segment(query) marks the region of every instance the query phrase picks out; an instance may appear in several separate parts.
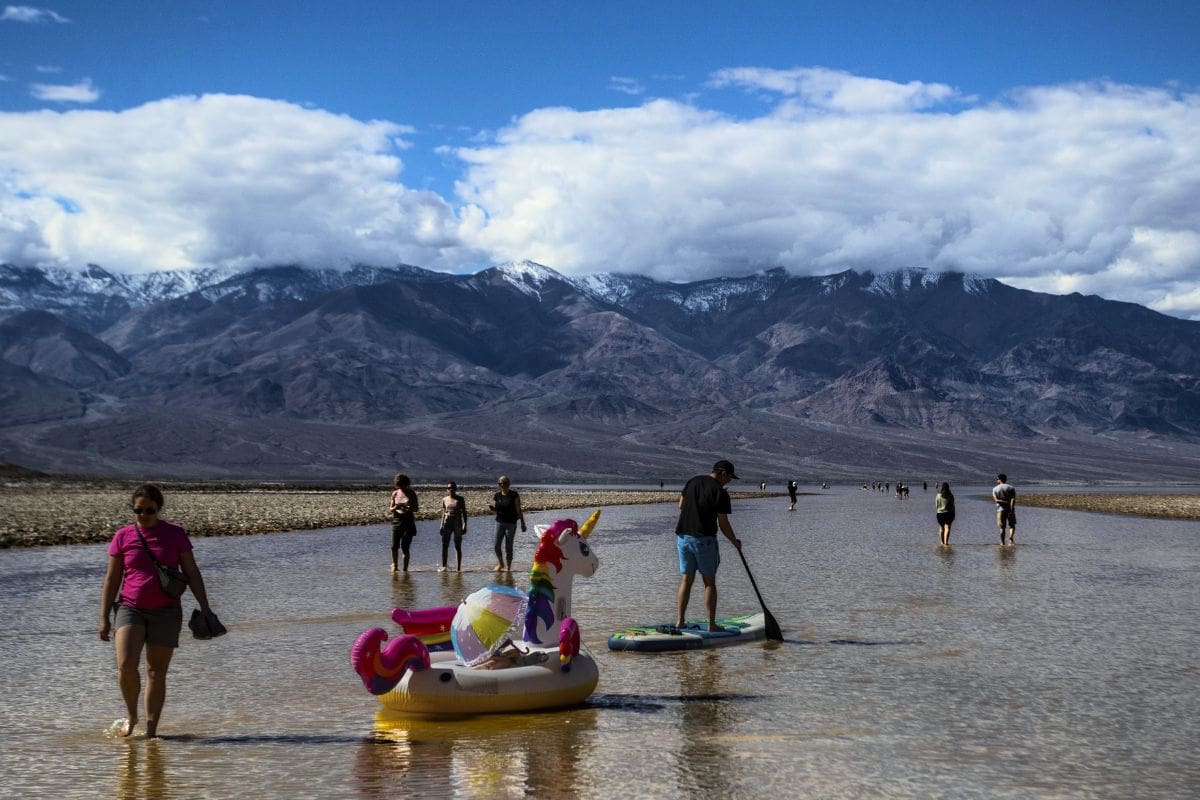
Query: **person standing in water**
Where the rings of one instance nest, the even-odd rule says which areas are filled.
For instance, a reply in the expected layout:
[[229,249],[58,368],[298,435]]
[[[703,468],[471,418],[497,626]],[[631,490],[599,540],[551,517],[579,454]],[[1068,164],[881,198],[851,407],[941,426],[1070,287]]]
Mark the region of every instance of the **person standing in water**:
[[997,508],[997,522],[999,529],[1001,546],[1005,544],[1006,527],[1008,532],[1008,544],[1013,546],[1015,538],[1016,517],[1015,513],[1016,495],[1016,488],[1007,483],[1007,476],[1002,473],[997,475],[996,484],[992,491],[992,495]]
[[510,482],[508,476],[500,476],[498,480],[499,491],[493,495],[493,502],[488,506],[495,514],[496,523],[494,549],[498,564],[493,571],[511,570],[516,527],[519,521],[522,533],[527,530],[523,514],[519,493],[510,488]]
[[457,487],[456,483],[452,481],[447,484],[447,495],[442,498],[442,513],[440,530],[441,540],[441,565],[438,572],[445,572],[448,568],[448,550],[451,537],[453,537],[456,554],[456,572],[462,572],[462,541],[467,528],[467,518],[465,498],[456,493]]
[[733,464],[728,459],[715,462],[711,473],[692,477],[683,488],[679,501],[680,514],[676,529],[676,543],[681,578],[677,594],[677,611],[676,628],[686,625],[686,611],[696,572],[701,574],[704,587],[704,598],[709,632],[722,631],[716,622],[717,590],[715,578],[720,559],[716,535],[719,530],[740,552],[742,543],[735,534],[728,520],[732,502],[724,486],[737,478]]
[[416,532],[415,515],[419,508],[417,493],[412,489],[409,477],[405,474],[399,472],[394,479],[395,488],[390,497],[389,510],[392,517],[391,560],[391,572],[398,572],[398,555],[401,548],[403,552],[403,571],[408,572],[411,542]]
[[955,504],[954,497],[948,482],[943,482],[938,493],[935,497],[935,505],[936,519],[939,526],[940,542],[941,546],[949,546],[951,527],[955,518]]
[[789,511],[794,511],[797,500],[797,496],[798,486],[796,480],[789,480],[787,486],[790,503],[789,507]]
[[157,486],[146,484],[136,489],[132,496],[132,511],[135,521],[116,532],[108,548],[107,570],[103,582],[98,633],[102,641],[114,640],[119,685],[126,709],[126,717],[114,723],[110,729],[116,736],[131,737],[138,720],[138,701],[141,690],[140,660],[144,649],[146,666],[145,731],[147,738],[155,738],[166,696],[167,674],[183,623],[182,606],[179,598],[168,595],[161,587],[155,562],[182,570],[187,579],[188,587],[205,615],[211,614],[204,581],[193,555],[191,543],[183,527],[159,518],[165,499]]

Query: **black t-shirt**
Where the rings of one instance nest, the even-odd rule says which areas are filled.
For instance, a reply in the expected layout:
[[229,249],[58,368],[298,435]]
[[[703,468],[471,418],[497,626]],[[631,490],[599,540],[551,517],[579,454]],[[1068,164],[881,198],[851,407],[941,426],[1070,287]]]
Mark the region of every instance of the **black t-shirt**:
[[676,535],[685,534],[697,536],[715,536],[718,531],[717,514],[731,514],[731,501],[729,495],[719,481],[709,475],[698,475],[689,480],[682,491],[683,503],[676,530]]
[[517,503],[519,499],[519,495],[517,491],[511,490],[506,494],[499,492],[495,493],[493,500],[496,514],[495,518],[497,522],[512,523],[516,523],[519,519],[517,511]]

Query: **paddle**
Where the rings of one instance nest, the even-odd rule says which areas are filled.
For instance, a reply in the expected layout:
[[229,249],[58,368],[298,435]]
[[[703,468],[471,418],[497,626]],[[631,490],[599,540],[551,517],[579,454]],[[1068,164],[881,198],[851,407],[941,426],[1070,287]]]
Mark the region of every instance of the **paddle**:
[[771,613],[767,608],[743,553],[740,548],[736,548],[742,561],[753,588],[757,596],[763,611],[765,619],[766,638],[770,640],[779,641],[783,641],[783,636],[779,625]]

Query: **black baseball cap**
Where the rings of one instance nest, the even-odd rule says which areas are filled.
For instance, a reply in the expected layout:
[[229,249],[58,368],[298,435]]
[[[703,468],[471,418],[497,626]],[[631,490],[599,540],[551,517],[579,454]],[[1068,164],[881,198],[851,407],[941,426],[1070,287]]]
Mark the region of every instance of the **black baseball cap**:
[[734,465],[730,461],[722,459],[715,463],[712,470],[714,472],[723,471],[729,474],[731,478],[738,479],[738,476],[736,475]]

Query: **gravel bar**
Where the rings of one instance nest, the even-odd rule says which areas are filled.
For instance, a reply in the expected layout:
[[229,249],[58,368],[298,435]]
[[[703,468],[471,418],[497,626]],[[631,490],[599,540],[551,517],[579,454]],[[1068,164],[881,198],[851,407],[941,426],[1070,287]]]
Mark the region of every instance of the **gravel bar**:
[[[191,536],[242,535],[386,523],[389,519],[387,508],[391,486],[288,486],[276,484],[176,484],[160,482],[166,500],[163,518],[181,524]],[[116,529],[130,523],[129,500],[136,483],[106,481],[84,486],[64,480],[8,482],[0,485],[0,548],[84,543],[109,541]],[[581,490],[513,487],[520,493],[525,513],[557,509],[676,502],[678,490]],[[459,489],[471,517],[491,517],[487,507],[495,490],[493,486],[464,486]],[[417,519],[438,518],[443,486],[415,486],[423,507]],[[733,492],[733,498],[753,498],[779,495],[771,492]]]
[[1017,501],[1018,513],[1021,506],[1041,507],[1160,518],[1194,520],[1200,519],[1200,494],[1181,493],[1171,494],[1136,493],[1026,493],[1019,496]]

